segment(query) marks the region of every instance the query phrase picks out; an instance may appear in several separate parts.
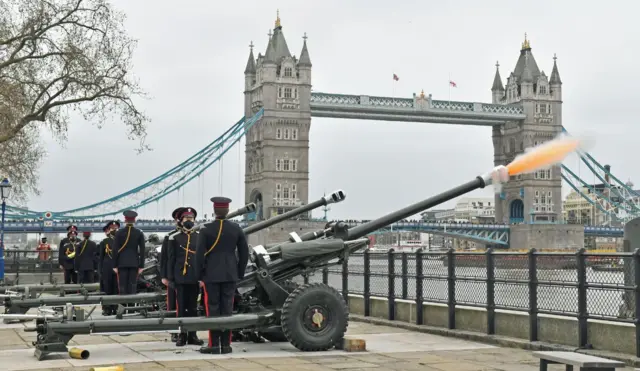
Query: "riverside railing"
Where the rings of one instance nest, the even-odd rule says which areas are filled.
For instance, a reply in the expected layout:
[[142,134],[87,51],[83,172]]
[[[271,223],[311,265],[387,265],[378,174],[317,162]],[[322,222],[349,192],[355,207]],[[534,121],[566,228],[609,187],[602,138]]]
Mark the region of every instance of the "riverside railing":
[[[341,290],[347,301],[350,293],[364,296],[364,316],[371,314],[371,297],[382,297],[388,300],[388,319],[395,320],[395,301],[400,299],[416,301],[416,324],[424,324],[423,304],[429,302],[446,304],[448,309],[448,328],[454,329],[456,325],[456,306],[484,307],[487,317],[487,334],[496,334],[496,310],[520,311],[529,314],[529,341],[538,341],[538,315],[545,314],[573,317],[578,321],[578,346],[588,346],[587,320],[594,319],[629,323],[635,325],[637,357],[640,357],[640,267],[640,251],[613,254],[591,253],[584,249],[563,253],[531,250],[527,252],[509,252],[489,250],[485,252],[462,252],[451,250],[440,252],[424,251],[404,252],[391,250],[384,252],[368,250],[363,253],[353,254],[339,266],[335,266],[304,278],[306,282],[321,281]],[[15,281],[19,281],[19,275],[27,273],[48,273],[50,282],[54,283],[56,274],[61,272],[57,260],[57,251],[49,251],[47,256],[36,250],[6,250],[6,272],[16,274]]]
[[5,257],[5,273],[13,277],[8,277],[13,284],[19,284],[21,274],[43,274],[48,275],[48,283],[56,283],[57,279],[54,275],[62,272],[59,267],[57,250],[41,251],[33,249],[8,249],[4,251]]
[[573,317],[578,321],[579,347],[588,346],[587,320],[594,319],[635,324],[636,338],[636,353],[640,358],[640,327],[637,320],[640,316],[640,252],[607,254],[590,253],[584,249],[573,252],[562,253],[531,250],[527,252],[499,252],[489,249],[485,252],[460,252],[452,250],[441,252],[418,251],[414,252],[397,252],[392,249],[387,252],[368,251],[352,255],[340,266],[325,269],[320,273],[303,279],[308,282],[322,281],[341,290],[347,301],[350,293],[364,296],[364,316],[371,314],[371,297],[380,297],[388,299],[388,320],[395,320],[395,301],[399,299],[416,301],[416,324],[424,324],[423,303],[429,302],[446,304],[448,308],[448,329],[456,328],[456,306],[471,306],[485,309],[487,318],[486,334],[496,334],[495,310],[523,311],[529,315],[529,341],[538,341],[538,315],[545,314]]

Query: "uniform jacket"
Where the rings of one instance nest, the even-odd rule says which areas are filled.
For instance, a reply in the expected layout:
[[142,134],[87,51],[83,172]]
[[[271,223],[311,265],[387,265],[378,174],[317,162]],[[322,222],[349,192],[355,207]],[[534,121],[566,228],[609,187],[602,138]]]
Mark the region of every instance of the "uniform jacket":
[[131,224],[127,224],[124,228],[119,229],[114,236],[115,241],[113,250],[115,262],[115,267],[120,268],[143,268],[145,260],[145,239],[144,234],[140,229],[136,228]]
[[70,239],[66,238],[61,241],[59,252],[59,262],[62,267],[67,270],[71,270],[75,269],[74,264],[74,259],[67,256],[76,251],[77,245],[81,242],[77,238],[72,242]]
[[166,236],[165,237],[162,244],[160,256],[159,269],[160,274],[161,278],[168,278],[167,264],[168,258],[168,250],[169,238],[170,237]]
[[201,229],[199,234],[196,252],[196,267],[198,274],[198,280],[212,283],[223,282],[235,282],[244,277],[245,270],[248,262],[249,252],[246,237],[241,227],[237,223],[222,219],[217,219]]
[[196,270],[195,261],[195,256],[197,244],[199,236],[199,232],[194,232],[188,233],[182,232],[168,239],[168,255],[167,266],[168,280],[177,284],[197,284],[199,278]]
[[113,249],[115,242],[113,237],[108,237],[103,239],[100,243],[98,247],[99,257],[99,268],[102,273],[109,272],[115,267],[115,263]]
[[75,271],[90,271],[94,270],[95,260],[95,256],[97,248],[96,243],[88,239],[79,242],[76,246],[76,254],[74,260]]

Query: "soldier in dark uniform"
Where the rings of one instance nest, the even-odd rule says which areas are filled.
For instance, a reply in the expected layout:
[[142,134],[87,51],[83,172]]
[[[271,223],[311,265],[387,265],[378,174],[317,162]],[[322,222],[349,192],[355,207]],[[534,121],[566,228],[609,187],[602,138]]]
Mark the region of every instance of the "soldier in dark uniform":
[[74,264],[75,270],[78,275],[78,282],[84,284],[89,283],[93,283],[95,264],[95,256],[97,248],[96,243],[90,240],[91,235],[91,231],[83,231],[83,238],[85,239],[76,246],[76,253],[74,259]]
[[[167,267],[168,255],[169,237],[168,235],[164,237],[161,249],[160,258],[160,267],[159,269],[163,284],[167,287],[167,310],[170,311],[176,310],[176,289],[172,283],[171,286],[168,277]],[[179,231],[181,227],[180,218],[180,213],[185,208],[179,207],[172,212],[172,217],[176,223],[176,227],[175,231]],[[176,342],[178,339],[178,334],[171,334],[171,342]]]
[[[168,280],[175,285],[177,292],[177,317],[197,317],[197,303],[199,292],[198,276],[196,271],[195,262],[195,255],[198,237],[198,232],[193,231],[197,214],[196,210],[187,206],[181,210],[179,217],[182,225],[181,232],[169,238],[168,245],[168,257],[167,266]],[[198,338],[196,332],[194,331],[187,334],[181,333],[176,343],[177,346],[183,346],[187,344],[194,345],[202,345],[205,343]]]
[[[196,267],[200,283],[204,287],[205,299],[205,308],[207,317],[232,316],[234,294],[236,289],[236,282],[243,277],[247,266],[249,254],[248,246],[245,234],[239,225],[225,219],[229,211],[230,198],[215,197],[210,200],[214,203],[214,211],[216,219],[200,230],[196,252]],[[207,346],[200,349],[200,353],[215,354],[226,354],[232,352],[231,343],[231,331],[209,331],[209,341]]]
[[77,227],[73,225],[67,226],[67,237],[60,242],[58,254],[59,254],[58,258],[60,267],[63,271],[64,275],[64,284],[77,283],[77,276],[74,265],[74,259],[76,248],[78,242],[77,237]]
[[144,233],[139,229],[134,227],[135,219],[138,215],[135,211],[128,210],[123,213],[126,225],[115,233],[113,253],[115,262],[115,266],[114,271],[117,275],[119,290],[120,295],[136,294],[137,280],[138,276],[143,270],[145,259],[145,240]]
[[[113,249],[115,243],[114,238],[115,233],[120,227],[120,223],[117,221],[110,221],[103,227],[106,237],[100,243],[98,247],[99,253],[99,266],[98,268],[100,276],[100,290],[108,295],[116,295],[118,291],[116,274],[113,270],[115,263]],[[115,306],[107,306],[103,308],[103,315],[110,315],[115,314],[116,308]]]

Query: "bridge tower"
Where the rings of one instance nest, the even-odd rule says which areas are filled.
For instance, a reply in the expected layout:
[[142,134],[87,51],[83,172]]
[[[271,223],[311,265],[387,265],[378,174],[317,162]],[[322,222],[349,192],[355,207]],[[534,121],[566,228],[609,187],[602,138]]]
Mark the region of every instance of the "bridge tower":
[[245,70],[245,116],[250,117],[264,107],[264,116],[246,133],[245,202],[255,202],[258,208],[255,216],[257,220],[267,219],[308,202],[309,164],[309,134],[311,118],[310,104],[311,86],[311,62],[307,46],[305,33],[299,59],[291,54],[284,35],[280,19],[278,13],[274,29],[269,31],[269,39],[265,54],[254,57],[252,43],[249,57]]
[[[497,63],[492,89],[492,103],[508,105],[517,103],[523,106],[526,117],[523,121],[511,122],[493,127],[494,165],[505,165],[529,148],[552,139],[562,132],[562,82],[559,74],[555,54],[551,76],[547,77],[544,71],[540,70],[532,53],[530,42],[525,33],[525,39],[522,44],[519,57],[514,70],[509,75],[505,86],[502,81]],[[513,177],[503,188],[501,193],[496,195],[495,209],[496,222],[511,223],[551,222],[560,221],[562,217],[561,172],[559,165],[532,174]]]

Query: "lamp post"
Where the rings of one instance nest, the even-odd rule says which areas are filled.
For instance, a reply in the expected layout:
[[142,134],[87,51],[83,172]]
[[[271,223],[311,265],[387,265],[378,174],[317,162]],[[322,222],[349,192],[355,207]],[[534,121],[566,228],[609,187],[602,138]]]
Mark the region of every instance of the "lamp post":
[[4,255],[4,227],[5,219],[6,203],[6,199],[10,197],[11,191],[11,184],[8,178],[4,178],[0,183],[1,212],[0,235],[0,282],[4,281],[5,266]]

